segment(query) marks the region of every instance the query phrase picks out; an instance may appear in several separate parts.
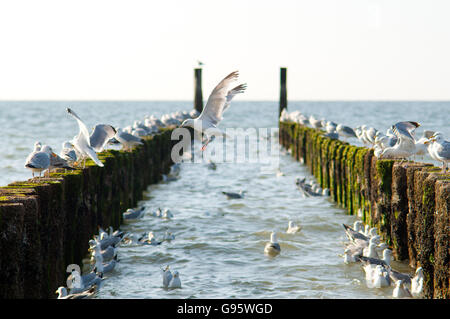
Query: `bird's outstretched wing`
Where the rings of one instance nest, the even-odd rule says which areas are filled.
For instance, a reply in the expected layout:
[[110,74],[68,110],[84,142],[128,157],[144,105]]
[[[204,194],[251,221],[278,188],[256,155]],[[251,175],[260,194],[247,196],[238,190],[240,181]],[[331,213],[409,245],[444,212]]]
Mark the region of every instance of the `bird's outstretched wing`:
[[79,133],[79,138],[83,138],[86,142],[89,146],[90,145],[89,132],[86,126],[80,118],[74,111],[69,108],[67,108],[67,112],[77,120],[79,127],[80,132]]
[[226,97],[226,101],[222,111],[223,114],[230,105],[231,101],[235,95],[239,94],[240,93],[244,93],[247,87],[247,84],[240,84],[240,85],[236,87],[229,91]]
[[391,129],[395,135],[399,138],[405,138],[405,137],[414,141],[414,138],[411,133],[418,127],[420,126],[420,124],[416,122],[410,121],[406,121],[404,122],[399,122],[395,124],[391,127]]
[[202,112],[199,117],[201,120],[205,120],[210,122],[216,126],[222,119],[222,115],[225,105],[227,101],[228,89],[229,85],[238,78],[238,71],[234,71],[224,78],[214,89],[210,95],[206,104]]
[[115,128],[110,125],[104,124],[97,124],[94,129],[91,135],[90,136],[90,144],[93,149],[97,152],[101,152],[108,141],[115,136],[116,132]]

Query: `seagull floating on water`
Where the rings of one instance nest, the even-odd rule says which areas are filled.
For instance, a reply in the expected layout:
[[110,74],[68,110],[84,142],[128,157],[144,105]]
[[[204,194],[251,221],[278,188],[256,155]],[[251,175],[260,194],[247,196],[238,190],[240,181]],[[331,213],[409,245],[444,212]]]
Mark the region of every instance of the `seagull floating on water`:
[[274,256],[278,255],[281,251],[281,248],[277,241],[276,234],[277,233],[273,232],[271,234],[270,242],[269,242],[265,245],[264,252],[265,254],[270,256]]
[[173,276],[169,269],[169,268],[168,264],[165,269],[161,269],[161,273],[163,278],[163,286],[166,288],[168,288],[170,282],[173,277]]
[[404,281],[403,280],[399,280],[395,282],[395,287],[393,291],[393,297],[396,298],[401,298],[412,297],[412,295],[408,288],[405,285]]
[[175,270],[172,274],[172,278],[169,283],[168,288],[174,289],[179,288],[181,288],[181,282],[178,271]]
[[127,211],[123,213],[123,219],[126,220],[133,220],[142,218],[145,214],[145,207],[141,207],[140,209],[134,209],[130,208],[126,210]]
[[78,293],[72,294],[68,294],[67,289],[64,287],[59,287],[56,291],[55,293],[58,294],[57,300],[58,299],[86,299],[91,298],[95,295],[98,290],[96,286],[95,285],[85,292]]
[[299,232],[302,228],[300,225],[295,225],[293,221],[289,221],[288,226],[288,230],[287,228],[286,233],[291,234]]
[[246,192],[247,191],[242,191],[242,190],[240,191],[238,192],[240,193],[229,192],[225,192],[223,191],[222,193],[227,196],[228,199],[238,199],[243,198],[243,196]]

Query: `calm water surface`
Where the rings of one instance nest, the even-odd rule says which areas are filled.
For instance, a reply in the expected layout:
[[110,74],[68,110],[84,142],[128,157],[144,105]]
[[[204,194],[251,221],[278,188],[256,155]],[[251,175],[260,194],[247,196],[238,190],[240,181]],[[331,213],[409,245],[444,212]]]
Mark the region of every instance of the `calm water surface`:
[[[312,178],[307,169],[278,147],[277,135],[270,137],[275,151],[271,154],[259,153],[260,160],[277,164],[285,176],[277,176],[277,168],[257,163],[218,163],[216,170],[210,170],[205,163],[182,163],[178,180],[151,185],[145,193],[145,199],[138,204],[146,207],[149,213],[159,207],[168,207],[175,216],[172,220],[164,220],[147,215],[140,221],[124,224],[121,229],[138,234],[151,230],[160,238],[167,229],[176,235],[175,240],[156,246],[128,246],[119,248],[120,263],[108,277],[97,298],[391,298],[392,289],[367,289],[364,280],[364,273],[359,264],[345,265],[342,256],[345,237],[342,223],[352,223],[357,217],[348,215],[328,198],[303,198],[295,186],[295,178],[300,175]],[[160,115],[178,110],[190,110],[191,102],[0,102],[0,131],[3,137],[0,141],[0,182],[4,185],[16,180],[26,180],[32,175],[22,166],[36,139],[50,145],[59,153],[63,141],[77,135],[78,125],[64,110],[69,105],[90,127],[100,122],[122,127],[132,124],[135,119],[141,119],[147,114]],[[413,120],[421,123],[418,134],[424,129],[435,129],[450,137],[450,102],[290,102],[289,110],[298,110],[352,126],[365,124],[384,130],[399,120]],[[277,128],[277,102],[242,102],[236,101],[225,115],[221,127]],[[164,290],[159,269],[168,264],[174,270],[179,271],[183,289]],[[282,253],[274,258],[265,257],[263,250],[272,230],[277,232]],[[244,199],[228,200],[221,191],[248,191]],[[304,226],[298,234],[285,234],[289,219]],[[394,267],[402,271],[412,271],[406,265],[394,262]]]

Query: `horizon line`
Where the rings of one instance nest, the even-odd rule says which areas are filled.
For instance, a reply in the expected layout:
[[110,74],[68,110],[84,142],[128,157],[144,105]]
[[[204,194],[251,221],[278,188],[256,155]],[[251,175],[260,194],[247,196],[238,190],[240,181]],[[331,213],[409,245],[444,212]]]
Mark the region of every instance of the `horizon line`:
[[[152,99],[84,99],[4,99],[0,99],[0,102],[190,102],[194,103],[193,100],[175,99]],[[450,97],[448,100],[444,99],[302,99],[288,100],[288,104],[290,102],[450,102]],[[280,100],[247,99],[249,100],[239,100],[233,102],[271,102],[278,103]],[[206,99],[204,103],[205,105],[207,100]]]

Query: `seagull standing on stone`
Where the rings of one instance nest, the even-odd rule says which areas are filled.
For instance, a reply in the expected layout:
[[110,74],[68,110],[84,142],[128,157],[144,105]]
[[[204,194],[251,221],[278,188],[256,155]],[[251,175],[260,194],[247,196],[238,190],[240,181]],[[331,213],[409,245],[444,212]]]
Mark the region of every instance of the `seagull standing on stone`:
[[231,100],[236,94],[243,93],[247,87],[246,84],[241,84],[230,90],[228,90],[229,85],[238,78],[238,70],[227,75],[214,89],[210,95],[206,104],[200,116],[194,119],[187,119],[182,123],[181,127],[191,127],[197,132],[205,134],[207,138],[205,144],[201,147],[203,152],[206,148],[207,144],[211,141],[213,136],[226,136],[224,131],[217,127],[222,119],[222,114],[230,105]]
[[277,241],[276,234],[275,232],[272,232],[270,242],[269,242],[265,245],[264,252],[265,254],[270,256],[274,256],[278,255],[281,251],[281,248]]
[[39,173],[39,176],[41,176],[41,172],[49,168],[50,162],[50,158],[48,153],[41,150],[42,146],[40,142],[35,142],[34,149],[28,156],[26,159],[25,163],[25,167],[31,170],[32,172],[33,178],[35,173]]
[[126,132],[120,128],[118,128],[115,136],[114,136],[116,140],[118,140],[122,145],[124,150],[127,151],[131,152],[131,151],[134,146],[141,145],[143,144],[140,137],[138,136],[133,135],[127,132]]
[[430,139],[431,145],[428,150],[430,154],[434,159],[443,163],[442,170],[443,173],[445,173],[447,169],[447,165],[450,161],[450,142],[446,141],[443,136],[441,132],[436,132]]

